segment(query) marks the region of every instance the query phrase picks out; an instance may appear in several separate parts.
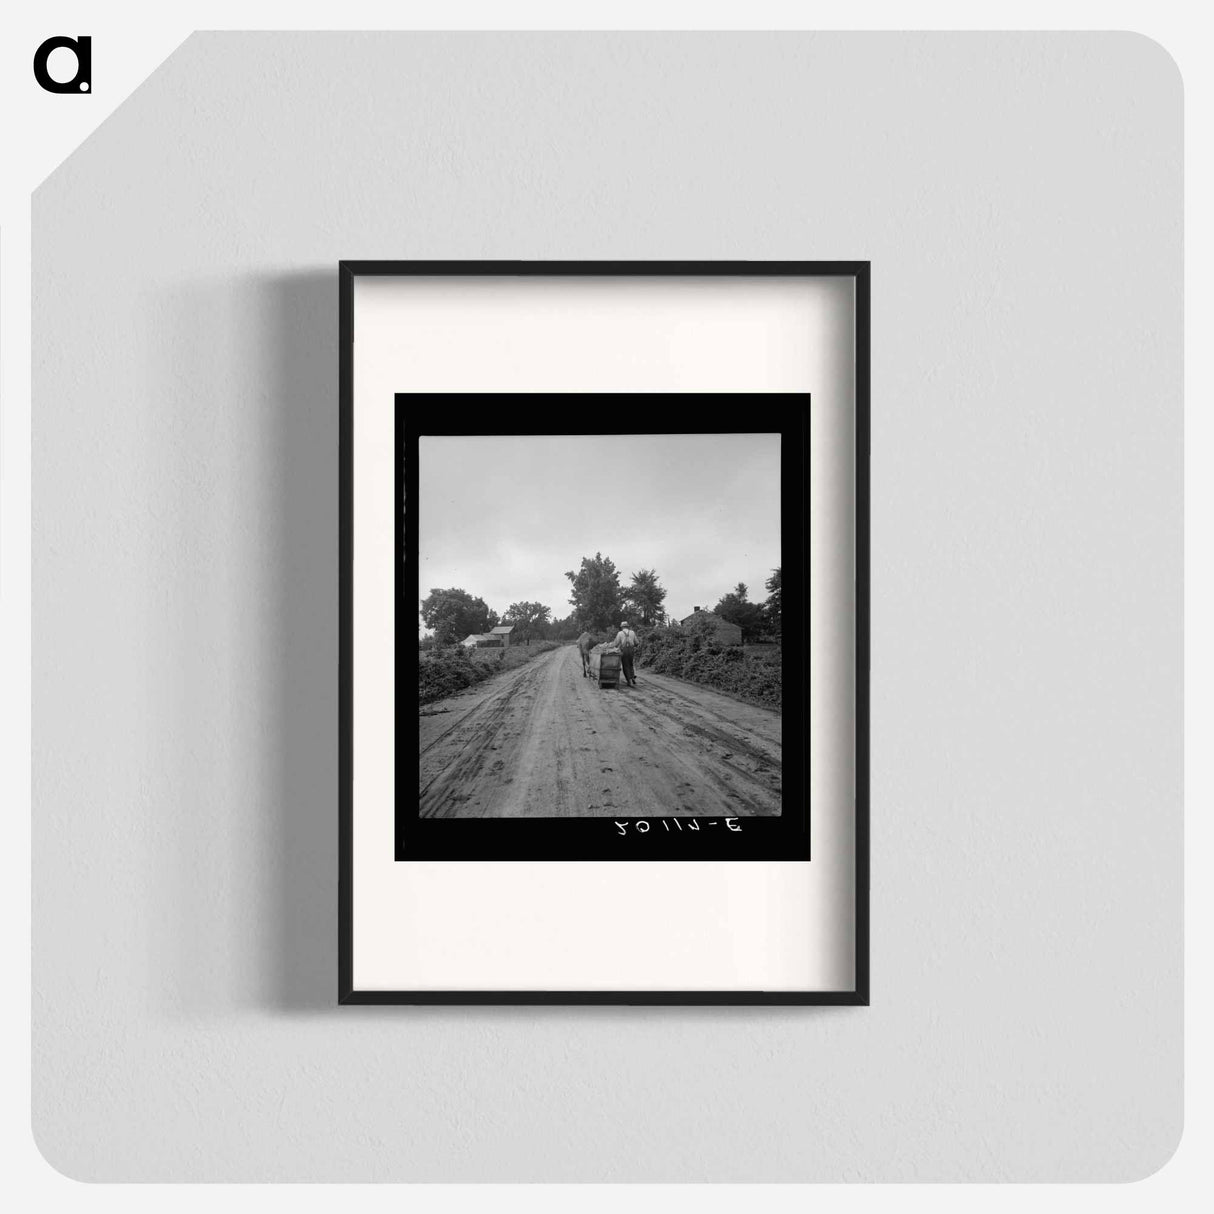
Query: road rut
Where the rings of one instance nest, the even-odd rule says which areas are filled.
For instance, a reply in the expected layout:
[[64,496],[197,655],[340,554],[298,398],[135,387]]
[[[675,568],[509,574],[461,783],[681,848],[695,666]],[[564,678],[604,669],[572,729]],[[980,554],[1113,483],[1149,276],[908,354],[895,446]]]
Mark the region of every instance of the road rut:
[[424,817],[745,816],[781,813],[781,719],[777,712],[748,705],[702,687],[638,670],[636,688],[600,689],[594,680],[583,678],[577,647],[564,646],[462,694],[430,706],[419,720],[420,772],[420,814]]

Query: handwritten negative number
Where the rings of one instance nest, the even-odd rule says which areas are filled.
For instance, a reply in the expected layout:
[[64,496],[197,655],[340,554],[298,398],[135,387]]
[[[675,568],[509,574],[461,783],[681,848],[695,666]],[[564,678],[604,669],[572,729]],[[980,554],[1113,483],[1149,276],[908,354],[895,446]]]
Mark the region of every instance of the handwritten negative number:
[[[701,819],[689,819],[686,827],[678,817],[673,818],[662,818],[658,820],[668,833],[672,830],[670,823],[674,822],[674,830],[680,830],[701,831]],[[647,820],[635,820],[630,823],[618,821],[614,822],[620,836],[625,835],[630,824],[637,833],[648,833],[651,829],[651,823]],[[742,828],[738,819],[732,817],[721,820],[704,819],[705,826],[715,826],[722,821],[730,832],[740,832]]]

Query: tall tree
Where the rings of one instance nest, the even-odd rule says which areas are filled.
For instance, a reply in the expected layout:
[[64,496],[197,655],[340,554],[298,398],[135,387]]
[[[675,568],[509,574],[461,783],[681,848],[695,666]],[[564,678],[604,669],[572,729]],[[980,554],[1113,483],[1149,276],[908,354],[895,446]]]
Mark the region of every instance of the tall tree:
[[455,643],[470,634],[486,632],[497,623],[497,617],[480,597],[475,598],[461,588],[432,588],[427,598],[421,601],[421,616],[426,627],[433,630],[436,643],[442,645]]
[[624,591],[624,602],[639,618],[639,622],[647,626],[659,621],[662,616],[662,604],[666,596],[666,590],[660,586],[655,569],[643,569],[632,575],[631,585]]
[[580,634],[581,629],[577,623],[575,616],[571,612],[569,616],[553,621],[548,635],[553,639],[565,641],[574,639]]
[[541,627],[549,622],[550,608],[537,602],[522,601],[511,604],[505,613],[504,622],[513,624],[519,633],[521,639],[525,639],[528,646],[532,635],[537,631],[537,625]]
[[764,614],[761,605],[750,603],[747,599],[748,588],[743,583],[739,583],[732,592],[722,597],[713,610],[717,614],[727,621],[738,625],[742,631],[742,638],[744,642],[755,640],[761,634]]
[[782,569],[778,567],[772,571],[772,576],[766,580],[765,587],[770,593],[765,605],[765,610],[770,627],[777,637],[782,636]]
[[574,607],[574,614],[581,626],[596,630],[606,629],[619,622],[622,612],[622,596],[618,572],[613,562],[597,552],[593,558],[583,557],[578,571],[567,571],[566,575],[572,583],[572,593],[569,601]]

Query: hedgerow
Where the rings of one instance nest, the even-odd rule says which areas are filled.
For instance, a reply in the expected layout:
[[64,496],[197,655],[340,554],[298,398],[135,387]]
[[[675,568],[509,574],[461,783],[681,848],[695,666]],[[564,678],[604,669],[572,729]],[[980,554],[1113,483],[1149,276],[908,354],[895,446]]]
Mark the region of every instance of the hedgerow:
[[556,642],[540,642],[530,646],[513,646],[499,650],[493,649],[467,650],[461,646],[441,647],[419,654],[418,675],[418,703],[422,705],[438,700],[471,686],[505,670],[512,669],[543,653],[559,647]]
[[685,627],[658,627],[642,635],[638,665],[654,672],[709,686],[766,707],[780,708],[782,704],[782,668],[779,647],[770,655],[757,656],[745,654],[740,646],[721,645],[716,639],[711,624],[702,620]]

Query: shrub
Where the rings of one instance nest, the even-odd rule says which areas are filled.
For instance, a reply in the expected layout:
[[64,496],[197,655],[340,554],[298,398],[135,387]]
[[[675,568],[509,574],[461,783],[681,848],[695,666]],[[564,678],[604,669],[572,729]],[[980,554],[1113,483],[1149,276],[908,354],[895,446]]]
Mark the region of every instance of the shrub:
[[486,679],[504,670],[512,669],[543,653],[559,647],[557,642],[541,642],[528,646],[512,646],[507,649],[491,648],[468,650],[461,646],[437,647],[430,652],[419,657],[418,676],[418,700],[421,705],[443,698]]
[[438,647],[419,659],[418,684],[419,703],[424,704],[444,697],[484,679],[494,672],[493,668],[485,664],[475,662],[468,651],[458,647]]
[[655,628],[642,634],[639,665],[656,673],[700,683],[767,707],[781,708],[782,700],[782,666],[778,646],[771,655],[753,656],[745,654],[740,646],[722,646],[716,641],[712,627],[707,621],[699,620],[685,628],[676,626]]

